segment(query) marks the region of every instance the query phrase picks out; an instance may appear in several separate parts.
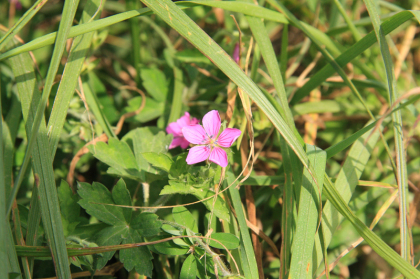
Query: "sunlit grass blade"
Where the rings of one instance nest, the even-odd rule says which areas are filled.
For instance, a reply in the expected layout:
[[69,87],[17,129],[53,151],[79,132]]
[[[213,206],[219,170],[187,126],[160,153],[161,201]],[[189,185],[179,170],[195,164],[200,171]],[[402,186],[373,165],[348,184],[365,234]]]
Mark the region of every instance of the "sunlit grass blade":
[[[399,198],[400,230],[401,252],[402,257],[408,261],[411,259],[410,230],[408,226],[408,183],[406,161],[402,127],[403,127],[401,111],[397,111],[392,114],[394,133],[395,148],[396,150],[397,174],[397,180],[399,192]],[[377,3],[370,0],[365,0],[366,7],[370,15],[377,39],[379,43],[381,52],[385,67],[388,87],[390,105],[392,105],[399,97],[396,86],[396,81],[393,69],[393,63],[389,49],[378,13]]]
[[[291,106],[300,101],[303,97],[307,96],[313,89],[320,85],[329,77],[335,73],[335,71],[332,65],[328,64],[314,74],[308,82],[303,86],[297,90],[290,102]],[[374,44],[377,40],[374,31],[371,32],[345,51],[339,56],[335,60],[339,66],[343,67]],[[415,17],[420,23],[420,11],[403,11],[396,14],[382,23],[381,26],[384,35],[388,34],[397,28],[405,22]]]
[[[25,84],[20,89],[20,93],[22,108],[26,101],[26,128],[28,139],[28,143],[22,165],[11,195],[8,201],[8,212],[10,212],[11,204],[15,198],[27,166],[31,155],[34,161],[39,161],[33,164],[38,165],[34,168],[36,187],[38,188],[44,227],[53,255],[57,277],[62,278],[70,278],[70,271],[59,206],[55,182],[44,117],[44,112],[61,59],[66,44],[67,36],[73,21],[78,4],[78,0],[73,1],[66,1],[64,5],[62,21],[60,23],[55,46],[41,97],[36,103],[28,104],[37,98],[32,98],[32,92],[35,96],[37,89],[35,84],[35,79],[30,80],[24,79],[20,82]],[[14,60],[21,60],[12,64],[15,77],[26,76],[33,71],[32,65],[28,64],[29,60],[27,55],[26,59],[22,57]],[[29,87],[27,92],[21,92],[26,89],[23,87]],[[32,110],[29,114],[30,107]],[[26,65],[18,65],[22,63]],[[27,68],[26,72],[23,68]],[[34,153],[31,149],[35,149]],[[36,148],[33,148],[36,143]]]
[[[247,279],[258,278],[258,269],[253,246],[250,235],[248,227],[246,221],[240,196],[239,191],[236,187],[237,183],[236,183],[229,188],[229,192],[232,200],[232,204],[235,210],[237,217],[241,238],[241,251],[242,266],[244,270],[244,274]],[[234,174],[228,169],[226,177],[227,184],[230,185],[235,179]]]
[[[67,62],[62,75],[61,82],[58,88],[47,127],[52,159],[54,157],[58,144],[61,132],[67,115],[66,113],[72,97],[77,86],[77,82],[85,60],[86,56],[91,44],[94,32],[91,32],[74,38]],[[98,6],[105,1],[99,0],[92,0],[87,2],[79,24],[87,23],[96,13],[96,17],[98,17],[102,8]]]
[[[378,140],[379,134],[377,130],[374,134],[366,133],[364,135],[354,142],[340,171],[335,182],[335,187],[340,194],[341,200],[348,204],[352,196],[359,179],[363,172],[372,152]],[[327,201],[323,207],[322,216],[324,223],[329,225],[323,227],[323,231],[325,244],[328,247],[332,239],[334,233],[336,229],[342,221],[344,217],[339,214],[330,201]],[[314,261],[313,271],[314,273],[323,259],[323,254],[319,239],[319,235],[317,235],[315,239],[315,251],[316,257]]]
[[0,38],[0,52],[13,38],[33,17],[48,1],[49,0],[37,0],[32,6],[32,7],[27,10],[24,15],[19,18],[18,22],[11,28],[10,28],[4,36]]
[[325,175],[324,186],[325,191],[324,192],[331,203],[338,212],[351,222],[354,227],[358,232],[372,248],[377,253],[391,265],[406,277],[412,279],[420,278],[420,272],[400,256],[379,237],[374,233],[362,222],[355,216],[336,189],[332,184],[327,175]]
[[295,128],[292,114],[288,105],[287,96],[285,89],[284,83],[273,47],[265,26],[263,22],[259,19],[255,17],[250,16],[246,16],[247,20],[249,24],[253,35],[258,45],[270,75],[273,81],[273,84],[276,90],[278,101],[283,110],[279,111],[286,122],[292,130]]
[[320,221],[319,219],[321,207],[321,196],[323,179],[326,163],[326,152],[311,145],[306,145],[308,157],[310,162],[315,167],[315,174],[319,183],[320,187],[316,185],[310,173],[305,168],[303,176],[302,185],[294,185],[300,188],[299,202],[298,209],[298,214],[296,222],[296,231],[294,234],[293,239],[292,254],[290,266],[290,273],[289,278],[307,278],[311,276],[311,268],[314,264],[312,260],[314,241],[317,228]]

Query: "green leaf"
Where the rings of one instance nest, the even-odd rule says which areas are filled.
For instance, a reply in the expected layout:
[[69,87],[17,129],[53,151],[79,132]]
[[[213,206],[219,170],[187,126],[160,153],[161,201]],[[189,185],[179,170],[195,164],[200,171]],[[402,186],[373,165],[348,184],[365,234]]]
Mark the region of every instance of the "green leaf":
[[146,161],[153,166],[161,169],[167,172],[169,172],[170,169],[173,163],[173,161],[168,155],[160,153],[148,152],[144,152],[141,154]]
[[[108,227],[102,230],[96,234],[95,238],[95,242],[100,246],[104,246],[117,245],[121,243],[122,239],[127,237],[128,230],[127,225],[116,226]],[[101,257],[97,256],[96,257],[95,269],[99,270],[103,268],[112,257],[115,253],[115,251],[111,251],[103,253]]]
[[165,76],[163,72],[158,69],[154,68],[142,68],[140,74],[143,81],[143,85],[148,93],[156,100],[163,103],[166,99],[168,91],[168,83]]
[[[153,257],[149,250],[146,246],[137,247],[128,249],[121,250],[119,254],[120,256],[120,261],[124,264],[125,270],[130,271],[135,267],[136,272],[140,274],[140,275],[144,275],[151,278],[152,276],[153,263],[152,262]],[[127,238],[123,239],[122,244],[126,244],[143,242],[142,238],[137,231],[130,229],[129,233]]]
[[157,235],[160,231],[160,229],[162,226],[162,222],[158,220],[158,216],[157,215],[152,213],[145,212],[140,214],[139,214],[133,218],[130,224],[131,228],[137,230],[140,235],[145,237]]
[[[112,196],[108,189],[103,185],[99,183],[95,182],[91,185],[87,183],[78,183],[78,193],[82,198],[78,203],[86,210],[88,214],[93,216],[97,218],[97,219],[110,225],[121,226],[127,226],[128,222],[126,221],[125,216],[123,212],[123,208],[119,207],[103,205],[106,204],[115,204]],[[126,205],[132,205],[131,204],[124,204]]]
[[139,167],[133,154],[127,143],[114,138],[110,138],[107,144],[103,142],[99,142],[94,145],[89,145],[88,148],[91,153],[99,160],[108,165],[112,167],[116,171],[113,173],[117,173],[122,176],[137,180],[142,179],[143,177],[139,170]]
[[138,128],[128,133],[122,140],[127,142],[131,146],[133,147],[136,160],[138,165],[140,169],[153,174],[160,174],[160,171],[150,165],[147,160],[143,157],[143,153],[150,152],[166,154],[168,151],[169,146],[172,140],[173,135],[166,135],[164,132],[147,128]]
[[187,208],[183,207],[174,207],[172,211],[172,215],[176,223],[177,223],[192,230],[193,231],[198,233],[198,229],[197,224],[193,215],[189,212]]
[[[113,188],[112,193],[112,197],[115,204],[122,205],[126,205],[130,206],[132,205],[130,193],[127,188],[125,183],[123,179],[120,179],[117,183]],[[132,209],[130,208],[120,208],[122,212],[127,223],[130,223],[132,214]]]
[[[145,105],[141,112],[135,116],[126,120],[129,122],[136,122],[145,123],[155,119],[159,117],[164,113],[165,109],[165,104],[162,102],[158,102],[151,98],[146,98]],[[133,112],[137,110],[141,105],[142,101],[142,97],[134,97],[128,101],[128,105],[123,111],[124,113],[129,112]]]
[[[172,241],[166,241],[161,243],[155,244],[153,245],[154,249],[159,253],[167,255],[183,255],[189,252],[189,248],[181,247],[177,245]],[[158,238],[154,239],[151,240],[158,240]]]
[[179,279],[195,279],[197,275],[197,265],[196,260],[193,254],[190,254],[185,260],[182,266]]
[[[210,237],[209,245],[216,248],[221,249],[234,249],[238,248],[240,243],[238,238],[234,235],[229,233],[212,233]],[[223,246],[219,243],[213,240],[214,239],[222,243],[225,246]]]
[[183,153],[181,154],[175,158],[175,161],[171,166],[169,173],[169,178],[172,179],[179,179],[180,177],[181,176],[185,174],[190,170],[192,166],[187,164],[186,159],[188,155],[187,153]]
[[[196,188],[191,185],[188,185],[184,183],[180,182],[169,181],[170,185],[165,186],[160,193],[160,195],[177,194],[175,193],[184,194],[193,194],[198,200],[202,200],[209,197],[214,195],[216,193],[206,188]],[[216,203],[213,198],[203,201],[203,203],[209,211],[213,211],[216,216],[220,218],[229,222],[230,218],[229,211],[225,202],[221,197],[217,197]],[[213,208],[213,203],[215,204]]]
[[80,207],[78,203],[78,196],[73,193],[66,181],[62,180],[60,185],[58,189],[58,195],[59,199],[62,218],[64,233],[65,237],[69,235],[73,232],[75,228],[80,222]]

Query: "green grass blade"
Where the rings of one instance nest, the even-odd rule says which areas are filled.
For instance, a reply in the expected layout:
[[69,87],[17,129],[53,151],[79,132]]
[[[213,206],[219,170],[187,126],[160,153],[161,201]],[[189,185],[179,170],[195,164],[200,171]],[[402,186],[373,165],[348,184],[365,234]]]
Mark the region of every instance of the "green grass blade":
[[292,248],[293,237],[295,230],[296,225],[296,221],[293,216],[295,205],[295,201],[293,187],[293,181],[292,156],[295,156],[287,145],[284,139],[279,136],[279,133],[277,133],[278,140],[279,140],[283,157],[285,178],[285,186],[283,192],[283,201],[284,201],[282,210],[281,221],[282,226],[281,229],[282,238],[281,249],[280,278],[287,278],[290,268]]
[[[136,70],[136,73],[135,80],[138,85],[140,84],[140,32],[139,19],[135,17],[134,17],[130,19],[129,19],[131,38],[132,45],[131,46],[132,54],[131,52],[132,57],[133,65]],[[127,0],[126,3],[126,9],[129,10],[137,10],[139,2],[136,0]]]
[[306,145],[308,157],[310,162],[315,167],[315,174],[321,187],[319,188],[315,183],[309,172],[305,169],[303,175],[302,186],[295,184],[295,187],[300,187],[300,192],[298,212],[298,216],[296,222],[296,231],[293,237],[292,256],[291,258],[289,278],[308,278],[311,274],[311,267],[313,264],[312,258],[314,243],[311,239],[315,239],[316,232],[319,221],[319,211],[321,208],[320,199],[322,190],[322,186],[326,163],[326,152],[312,145]]
[[82,83],[84,93],[89,109],[94,115],[96,119],[108,137],[109,138],[113,138],[111,137],[117,138],[104,113],[96,93],[92,87],[90,83],[91,79],[96,77],[94,75],[91,71],[87,77],[82,78],[83,82]]
[[[48,141],[45,121],[43,116],[32,155],[33,166],[34,172],[37,178],[37,191],[33,191],[33,196],[40,198],[40,204],[44,226],[49,241],[56,265],[57,275],[61,278],[70,278],[70,272],[63,232],[53,169]],[[32,61],[29,54],[23,54],[18,56],[11,58],[11,65],[14,74],[17,80],[17,88],[21,100],[23,116],[26,123],[25,127],[28,136],[33,126],[34,118],[38,103],[40,99],[40,94],[37,87]]]
[[168,123],[174,122],[181,116],[182,102],[182,92],[184,87],[183,78],[183,74],[182,70],[178,67],[174,65],[173,69],[174,75],[174,93],[172,98],[172,102],[171,109],[168,121]]
[[43,91],[35,116],[31,130],[27,132],[29,139],[22,165],[12,191],[12,195],[9,197],[7,207],[7,214],[10,214],[12,203],[16,196],[31,156],[32,150],[35,144],[39,128],[38,128],[44,115],[44,111],[46,107],[47,103],[60,62],[66,43],[68,33],[70,29],[79,0],[66,1],[63,10],[63,17],[60,23],[58,32],[57,33],[56,44],[53,53],[51,62],[48,71]]
[[[44,117],[44,112],[60,62],[66,44],[67,36],[71,27],[78,4],[78,0],[73,1],[66,1],[63,10],[63,16],[57,34],[56,42],[41,98],[36,106],[36,112],[34,118],[26,121],[27,134],[29,139],[23,163],[11,195],[8,201],[8,212],[10,212],[11,204],[15,198],[30,158],[34,144],[38,145],[32,157],[35,160],[39,160],[40,169],[35,168],[35,174],[41,205],[41,210],[44,226],[52,251],[54,259],[57,277],[62,278],[70,278],[70,273],[69,264],[63,231],[53,171],[48,142]],[[12,62],[14,68],[15,76],[21,76],[17,73],[22,69],[16,69],[16,65]],[[20,92],[22,100],[25,93]],[[32,100],[32,98],[27,98],[27,100]],[[32,92],[32,90],[25,94]],[[38,130],[40,132],[38,137]],[[23,106],[23,100],[21,102]]]
[[[16,246],[14,245],[14,241],[11,228],[9,222],[5,222],[4,225],[7,235],[7,237],[5,245],[7,252],[7,258],[9,259],[6,259],[7,269],[9,273],[13,273],[20,274],[20,270],[17,253]],[[7,276],[3,278],[8,278],[8,276]],[[17,277],[21,279],[21,276]]]
[[[91,43],[94,32],[92,32],[76,37],[73,41],[71,49],[62,76],[60,84],[57,91],[52,110],[47,127],[52,159],[54,156],[58,145],[59,139],[67,114],[62,112],[67,112],[70,101],[74,93],[81,70]],[[87,2],[80,20],[81,24],[88,22],[95,14],[99,8],[100,9],[96,17],[99,17],[102,8],[98,6],[105,1],[98,0],[92,0]]]
[[[236,189],[237,182],[229,188],[229,192],[231,197],[232,203],[236,213],[241,237],[241,248],[242,267],[244,268],[245,276],[248,279],[258,278],[258,269],[255,256],[252,242],[246,221],[244,213],[243,207],[238,189]],[[227,171],[226,180],[228,185],[232,184],[235,178],[234,174],[229,170]],[[246,274],[248,270],[249,274]]]
[[7,264],[8,262],[8,258],[7,243],[8,239],[7,235],[6,224],[8,222],[8,218],[6,218],[6,201],[7,193],[6,195],[5,173],[4,158],[5,160],[3,146],[4,146],[3,123],[2,109],[1,98],[0,99],[0,159],[0,219],[0,278],[7,278],[8,276],[9,268]]
[[0,51],[12,40],[15,35],[19,33],[19,32],[33,17],[48,1],[49,0],[38,0],[33,4],[31,8],[27,10],[23,16],[21,16],[14,26],[8,30],[6,34],[0,39]]
[[[400,229],[401,254],[404,259],[409,262],[411,258],[410,231],[408,224],[408,185],[407,170],[403,137],[401,111],[397,111],[392,114],[392,116],[394,131],[394,137],[396,153],[397,171],[397,180],[399,192],[398,193],[399,197]],[[397,90],[396,80],[394,74],[392,60],[388,45],[385,36],[378,13],[377,3],[370,0],[364,0],[365,4],[371,18],[377,39],[379,43],[381,52],[385,67],[388,87],[390,106],[396,101],[399,96]]]
[[272,80],[277,93],[276,95],[279,103],[282,108],[280,112],[283,118],[292,130],[295,127],[294,124],[293,116],[289,107],[283,79],[282,77],[274,50],[266,29],[264,23],[258,18],[250,16],[246,16],[248,22],[253,35],[258,45]]
[[[379,138],[379,134],[377,130],[374,134],[366,133],[356,141],[353,144],[335,182],[335,187],[340,194],[341,198],[347,205],[351,198],[358,182],[370,157],[371,153]],[[323,222],[328,225],[323,227],[323,233],[325,245],[327,248],[330,243],[336,229],[344,219],[333,206],[331,202],[327,201],[324,206],[322,214]],[[318,236],[315,237],[315,249],[316,257],[314,261],[313,271],[314,273],[323,259],[323,253]],[[325,186],[325,180],[324,182],[324,188]]]
[[[329,77],[335,73],[335,71],[332,65],[329,64],[325,66],[315,74],[311,78],[306,84],[296,91],[290,103],[292,106],[298,102],[303,98],[309,94],[313,89],[320,85]],[[377,41],[374,30],[371,32],[345,51],[339,56],[335,60],[340,67],[344,66],[366,50],[371,46]],[[388,34],[400,26],[400,25],[414,17],[420,22],[420,11],[404,11],[396,14],[381,24],[382,31],[384,35]]]
[[420,278],[420,272],[401,257],[380,238],[355,216],[346,203],[332,184],[327,175],[324,176],[324,191],[329,201],[339,213],[352,223],[354,227],[364,239],[372,248],[378,254],[392,266],[400,272],[406,277],[412,279]]

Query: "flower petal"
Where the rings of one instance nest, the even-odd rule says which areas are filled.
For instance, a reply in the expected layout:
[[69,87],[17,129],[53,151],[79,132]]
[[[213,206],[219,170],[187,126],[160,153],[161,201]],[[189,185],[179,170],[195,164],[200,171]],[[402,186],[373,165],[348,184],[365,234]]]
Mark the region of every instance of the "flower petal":
[[168,134],[172,134],[176,137],[177,136],[182,136],[182,132],[181,127],[177,122],[172,122],[167,126],[166,131]]
[[210,138],[214,138],[218,135],[221,124],[221,122],[219,114],[217,110],[213,110],[209,112],[203,117],[203,125],[206,132]]
[[210,161],[215,163],[221,166],[221,167],[225,167],[228,165],[228,161],[226,152],[221,148],[215,147],[211,152],[209,159]]
[[177,121],[178,124],[181,128],[186,126],[190,125],[190,114],[187,112],[185,112],[184,116],[180,117]]
[[182,137],[175,137],[172,141],[169,147],[169,149],[172,149],[176,147],[181,145],[182,147],[182,143],[186,140]]
[[226,128],[220,135],[217,140],[217,144],[223,147],[230,147],[237,138],[241,135],[241,131],[239,129],[231,128]]
[[182,137],[182,141],[180,145],[181,148],[186,149],[190,144],[189,140],[188,142],[184,137]]
[[182,132],[186,140],[194,144],[203,144],[207,143],[208,139],[207,135],[206,135],[205,131],[201,125],[190,125],[182,128]]
[[188,155],[186,159],[187,164],[191,165],[192,164],[198,163],[204,161],[209,157],[211,149],[207,146],[195,146],[190,149]]

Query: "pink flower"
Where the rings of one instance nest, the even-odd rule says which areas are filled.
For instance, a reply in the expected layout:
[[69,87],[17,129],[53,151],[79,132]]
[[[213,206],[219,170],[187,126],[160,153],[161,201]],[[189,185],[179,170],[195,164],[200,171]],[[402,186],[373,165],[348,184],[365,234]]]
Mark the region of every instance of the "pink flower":
[[227,128],[219,135],[219,131],[221,124],[220,117],[218,111],[212,110],[203,117],[203,124],[204,128],[200,125],[192,125],[183,127],[182,130],[185,139],[192,143],[198,145],[191,148],[186,159],[187,164],[193,164],[201,162],[207,159],[223,167],[228,165],[227,155],[225,151],[222,147],[226,148],[230,147],[235,140],[240,136],[241,132],[239,129],[231,128]]
[[182,132],[182,128],[191,125],[195,125],[199,123],[198,119],[194,118],[191,119],[189,112],[185,112],[184,116],[181,117],[175,122],[170,123],[167,127],[166,130],[168,134],[173,134],[174,136],[173,140],[170,145],[169,149],[175,148],[175,147],[179,146],[184,149],[188,147],[190,143],[189,141],[185,139]]

